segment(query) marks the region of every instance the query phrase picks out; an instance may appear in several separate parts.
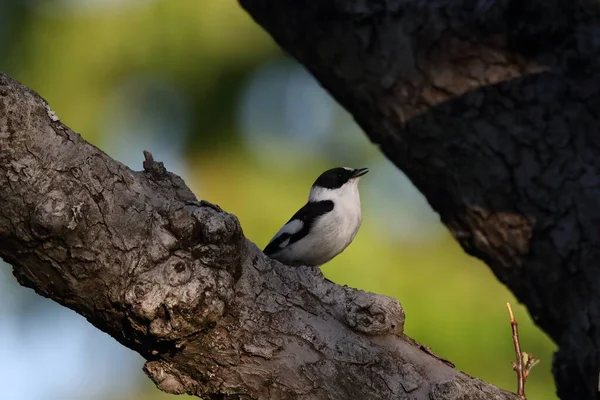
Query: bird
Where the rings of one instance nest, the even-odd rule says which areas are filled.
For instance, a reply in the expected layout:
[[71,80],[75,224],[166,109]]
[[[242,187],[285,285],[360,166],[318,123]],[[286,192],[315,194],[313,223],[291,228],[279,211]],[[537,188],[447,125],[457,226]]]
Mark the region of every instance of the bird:
[[263,250],[264,254],[289,266],[307,266],[318,267],[326,263],[338,255],[352,242],[360,227],[362,219],[360,198],[358,187],[359,179],[368,172],[369,168],[360,168],[336,167],[323,172],[314,182],[310,190],[308,202],[293,215],[290,219],[274,236]]

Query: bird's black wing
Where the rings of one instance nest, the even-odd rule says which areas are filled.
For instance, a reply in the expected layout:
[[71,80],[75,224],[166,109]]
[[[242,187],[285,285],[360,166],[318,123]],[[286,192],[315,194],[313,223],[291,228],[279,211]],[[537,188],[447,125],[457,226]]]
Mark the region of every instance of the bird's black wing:
[[333,202],[329,200],[315,202],[309,202],[294,214],[290,219],[276,234],[263,251],[267,256],[275,253],[306,236],[315,220],[319,217],[333,210],[334,206]]

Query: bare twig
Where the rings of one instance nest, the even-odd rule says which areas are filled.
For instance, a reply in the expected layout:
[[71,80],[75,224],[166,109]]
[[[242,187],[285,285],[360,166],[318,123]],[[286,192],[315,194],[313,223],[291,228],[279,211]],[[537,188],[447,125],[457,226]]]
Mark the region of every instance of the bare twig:
[[525,384],[531,369],[540,362],[534,355],[522,351],[520,345],[518,333],[518,324],[514,317],[510,303],[507,303],[508,312],[509,312],[513,340],[517,362],[511,362],[513,369],[517,374],[517,394],[522,400],[526,400],[525,389]]
[[523,359],[519,341],[518,332],[518,324],[514,317],[510,303],[507,303],[508,313],[509,311],[510,320],[512,331],[512,336],[515,350],[516,358],[517,362],[510,362],[513,366],[513,370],[517,372],[517,393],[522,399],[526,399],[524,387],[525,383],[525,377],[523,365]]

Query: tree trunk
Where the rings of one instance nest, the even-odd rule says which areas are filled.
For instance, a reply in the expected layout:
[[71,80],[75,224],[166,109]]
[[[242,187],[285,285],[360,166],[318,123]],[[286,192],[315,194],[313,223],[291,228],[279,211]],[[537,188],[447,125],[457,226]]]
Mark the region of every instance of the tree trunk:
[[552,367],[561,399],[597,399],[600,365],[600,138],[599,7],[595,1],[581,0],[444,0],[332,1],[310,0],[239,0],[242,5],[288,53],[298,59],[353,116],[369,137],[418,187],[466,252],[486,261],[497,277],[527,306],[535,322],[559,345]]
[[268,258],[245,237],[236,217],[207,202],[188,204],[196,199],[180,178],[170,173],[147,152],[143,172],[136,172],[113,160],[63,125],[41,97],[0,73],[0,214],[0,256],[13,265],[13,272],[21,284],[83,315],[94,325],[146,358],[145,371],[161,390],[172,393],[189,393],[208,399],[410,399],[422,400],[482,399],[515,400],[516,396],[457,371],[449,364],[403,334],[404,313],[397,300],[333,284],[324,279],[319,269],[306,267],[290,268]]

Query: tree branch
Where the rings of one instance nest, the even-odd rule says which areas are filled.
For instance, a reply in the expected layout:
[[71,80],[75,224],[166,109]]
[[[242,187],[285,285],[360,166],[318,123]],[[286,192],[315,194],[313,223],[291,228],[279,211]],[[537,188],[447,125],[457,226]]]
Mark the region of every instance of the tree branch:
[[85,316],[91,323],[149,360],[143,368],[160,389],[172,393],[191,393],[207,399],[359,399],[405,398],[439,400],[462,398],[515,400],[516,396],[455,370],[403,335],[404,313],[397,300],[336,285],[325,280],[317,268],[290,268],[268,258],[244,236],[237,218],[206,202],[189,205],[196,199],[182,181],[145,153],[144,172],[131,171],[92,146],[60,122],[43,98],[4,75],[0,75],[0,173],[2,206],[0,210],[0,256],[13,265],[13,272],[21,284]]
[[559,344],[553,367],[561,399],[597,399],[600,364],[600,172],[600,64],[599,50],[600,8],[595,0],[439,0],[338,1],[303,0],[238,0],[252,16],[290,54],[300,61],[354,117],[371,139],[418,187],[465,250],[486,262],[501,282],[505,283],[528,308],[535,322]]

